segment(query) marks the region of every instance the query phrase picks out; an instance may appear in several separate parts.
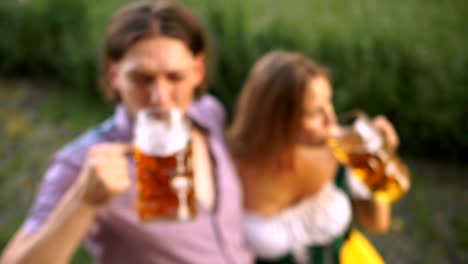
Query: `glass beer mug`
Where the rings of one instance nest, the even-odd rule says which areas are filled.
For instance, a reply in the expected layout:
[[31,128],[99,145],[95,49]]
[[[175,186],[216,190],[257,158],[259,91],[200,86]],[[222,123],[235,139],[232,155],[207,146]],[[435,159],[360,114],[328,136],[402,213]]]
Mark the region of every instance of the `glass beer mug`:
[[136,209],[141,221],[158,220],[188,220],[196,216],[195,198],[193,176],[190,120],[181,113],[172,111],[166,119],[157,118],[150,110],[142,110],[138,113],[135,126],[134,145],[137,179],[137,193]]
[[340,119],[340,125],[332,130],[332,135],[328,142],[338,160],[342,163],[350,167],[356,176],[369,187],[375,199],[388,202],[393,202],[401,198],[409,189],[411,184],[409,171],[407,167],[394,151],[390,150],[386,144],[383,136],[374,126],[365,113],[358,111],[345,113]]

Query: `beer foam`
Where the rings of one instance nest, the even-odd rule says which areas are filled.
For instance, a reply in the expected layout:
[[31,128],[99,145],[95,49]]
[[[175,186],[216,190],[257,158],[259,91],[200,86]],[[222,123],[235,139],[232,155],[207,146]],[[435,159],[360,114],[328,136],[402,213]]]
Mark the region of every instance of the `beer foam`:
[[375,152],[382,148],[383,146],[383,139],[381,134],[367,121],[362,119],[358,119],[354,124],[355,129],[359,134],[362,138],[365,143],[367,150],[371,152]]
[[149,109],[143,109],[138,112],[134,129],[134,145],[142,152],[147,155],[165,157],[172,155],[186,147],[190,139],[191,133],[191,126],[190,122],[179,109],[174,109],[170,110],[169,115],[165,118],[158,117]]

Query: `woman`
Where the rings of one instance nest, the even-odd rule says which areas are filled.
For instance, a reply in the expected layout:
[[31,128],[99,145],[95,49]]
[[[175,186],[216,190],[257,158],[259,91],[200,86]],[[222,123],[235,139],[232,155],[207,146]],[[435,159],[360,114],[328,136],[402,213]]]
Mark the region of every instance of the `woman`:
[[[224,111],[219,102],[206,93],[206,78],[210,63],[209,56],[211,51],[205,28],[199,19],[183,6],[172,1],[139,1],[123,7],[114,15],[108,28],[103,51],[103,68],[102,75],[105,94],[117,104],[115,114],[105,122],[76,139],[57,153],[46,172],[33,207],[25,223],[7,246],[0,259],[0,263],[68,263],[74,252],[83,239],[97,263],[251,263],[251,255],[244,242],[242,223],[241,189],[232,163],[225,148],[223,131]],[[126,155],[132,141],[133,121],[137,112],[147,107],[158,113],[169,113],[175,109],[188,115],[192,122],[193,132],[192,137],[193,163],[199,213],[193,220],[184,222],[158,221],[143,223],[138,218],[134,207],[136,196],[134,161]]]
[[[351,239],[365,241],[358,233],[349,231],[353,215],[360,224],[371,231],[384,232],[388,229],[390,221],[390,204],[380,203],[373,200],[368,189],[353,177],[338,162],[327,145],[327,140],[331,128],[337,123],[332,102],[332,90],[327,70],[298,53],[275,51],[267,54],[255,64],[241,93],[234,121],[228,132],[230,147],[241,177],[245,196],[243,205],[246,209],[245,226],[248,241],[258,258],[258,263],[322,263],[328,256],[336,262],[340,262],[342,242]],[[397,138],[392,126],[385,118],[379,117],[373,121],[387,136],[393,147],[397,146]],[[374,257],[374,263],[379,263],[381,257],[366,243],[367,259]]]

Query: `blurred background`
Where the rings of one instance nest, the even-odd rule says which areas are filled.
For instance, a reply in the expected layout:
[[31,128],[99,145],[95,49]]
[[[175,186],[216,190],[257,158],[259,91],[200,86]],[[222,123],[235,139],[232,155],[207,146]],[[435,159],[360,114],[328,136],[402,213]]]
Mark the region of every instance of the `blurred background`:
[[[295,0],[281,1],[259,0],[218,1],[186,0],[185,4],[195,10],[209,26],[215,38],[217,69],[211,92],[219,98],[231,112],[247,73],[254,61],[267,51],[275,48],[301,51],[332,70],[335,91],[334,102],[338,113],[358,107],[373,115],[386,114],[395,125],[401,137],[401,154],[412,170],[414,185],[409,194],[395,205],[393,224],[389,234],[382,236],[369,235],[388,263],[468,263],[468,23],[468,2],[464,0]],[[64,143],[105,118],[112,113],[112,106],[102,100],[97,90],[98,56],[104,31],[112,11],[129,0],[0,0],[0,252],[18,228],[27,213],[49,158]],[[90,263],[88,255],[81,248],[72,263]]]

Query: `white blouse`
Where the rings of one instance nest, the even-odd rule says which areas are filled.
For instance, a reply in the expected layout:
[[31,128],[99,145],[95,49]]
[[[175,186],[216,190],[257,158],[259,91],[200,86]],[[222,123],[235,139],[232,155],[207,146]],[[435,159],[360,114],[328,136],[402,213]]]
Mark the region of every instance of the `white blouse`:
[[[297,204],[286,209],[279,214],[272,217],[264,217],[253,212],[247,211],[245,215],[244,226],[246,234],[246,238],[255,255],[263,259],[275,259],[290,253],[300,262],[304,261],[307,257],[305,253],[307,246],[316,245],[324,245],[331,242],[346,231],[351,221],[352,215],[351,203],[346,194],[337,187],[334,182],[330,182],[317,193],[301,201]],[[355,178],[349,170],[347,170],[346,177],[347,183],[350,188],[351,195],[359,199],[365,199],[371,196],[368,188]]]

